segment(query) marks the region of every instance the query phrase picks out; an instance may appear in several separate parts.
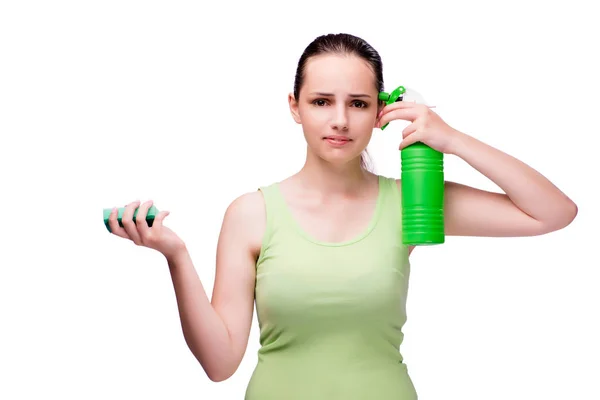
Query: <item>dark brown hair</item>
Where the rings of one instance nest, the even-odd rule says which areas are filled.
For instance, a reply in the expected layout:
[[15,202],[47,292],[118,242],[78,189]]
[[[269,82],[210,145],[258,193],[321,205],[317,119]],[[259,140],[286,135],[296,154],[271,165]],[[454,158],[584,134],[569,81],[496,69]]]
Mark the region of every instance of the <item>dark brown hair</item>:
[[[378,93],[384,90],[383,71],[381,58],[378,52],[368,43],[363,39],[353,35],[344,33],[322,35],[313,40],[306,48],[299,59],[295,77],[293,93],[296,100],[299,99],[300,90],[304,82],[304,74],[307,61],[312,57],[328,53],[344,55],[349,54],[355,55],[363,59],[369,64],[373,71],[375,78],[375,85]],[[367,170],[369,167],[367,160],[368,155],[366,151],[361,155],[361,166]]]

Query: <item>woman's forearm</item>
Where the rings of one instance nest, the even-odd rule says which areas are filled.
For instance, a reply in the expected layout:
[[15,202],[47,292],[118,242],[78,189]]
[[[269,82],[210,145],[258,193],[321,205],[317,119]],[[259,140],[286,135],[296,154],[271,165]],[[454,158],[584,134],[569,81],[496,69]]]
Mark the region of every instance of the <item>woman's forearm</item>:
[[184,337],[188,346],[207,374],[210,379],[216,381],[224,379],[229,376],[234,363],[232,347],[228,331],[222,319],[214,309],[198,276],[188,251],[184,250],[174,256],[167,259],[170,273],[174,287]]
[[577,213],[577,207],[575,203],[540,173],[521,161],[460,131],[453,142],[451,153],[459,157],[492,181],[503,190],[513,203],[521,210],[533,218],[548,226],[555,227],[562,227],[568,225],[575,217]]

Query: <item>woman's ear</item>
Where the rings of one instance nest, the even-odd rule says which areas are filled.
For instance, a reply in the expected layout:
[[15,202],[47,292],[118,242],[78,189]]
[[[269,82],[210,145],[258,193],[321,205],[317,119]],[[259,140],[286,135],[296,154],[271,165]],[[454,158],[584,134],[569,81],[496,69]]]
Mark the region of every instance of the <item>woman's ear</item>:
[[377,115],[375,121],[374,126],[376,129],[379,122],[379,113],[382,111],[386,104],[384,101],[379,100],[378,102],[377,111]]
[[298,108],[298,103],[294,97],[294,96],[291,92],[288,96],[288,101],[290,109],[290,111],[296,123],[301,124],[301,120]]

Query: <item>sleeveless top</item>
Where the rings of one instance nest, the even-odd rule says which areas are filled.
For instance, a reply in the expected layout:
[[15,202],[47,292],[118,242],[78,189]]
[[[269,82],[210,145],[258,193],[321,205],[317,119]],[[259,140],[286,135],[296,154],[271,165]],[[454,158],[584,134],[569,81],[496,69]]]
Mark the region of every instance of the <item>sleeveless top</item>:
[[401,197],[395,179],[379,176],[379,193],[368,228],[347,242],[329,243],[316,240],[301,228],[292,215],[276,183],[260,188],[266,204],[266,230],[256,268],[255,300],[260,334],[258,361],[246,390],[245,400],[366,400],[417,400],[417,395],[399,349],[404,337],[402,329],[406,321],[406,304],[410,270],[408,247],[402,244]]

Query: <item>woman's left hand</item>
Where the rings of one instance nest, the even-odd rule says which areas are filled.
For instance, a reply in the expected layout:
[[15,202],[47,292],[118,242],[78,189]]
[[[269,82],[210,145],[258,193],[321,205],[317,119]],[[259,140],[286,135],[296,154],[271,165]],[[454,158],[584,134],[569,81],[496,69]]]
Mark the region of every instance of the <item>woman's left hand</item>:
[[399,147],[400,150],[416,142],[421,142],[438,151],[450,154],[454,153],[454,146],[458,138],[464,134],[451,127],[437,114],[428,106],[411,102],[400,101],[386,106],[383,108],[378,116],[378,122],[376,126],[380,128],[391,121],[400,119],[413,122],[402,131],[403,139]]

